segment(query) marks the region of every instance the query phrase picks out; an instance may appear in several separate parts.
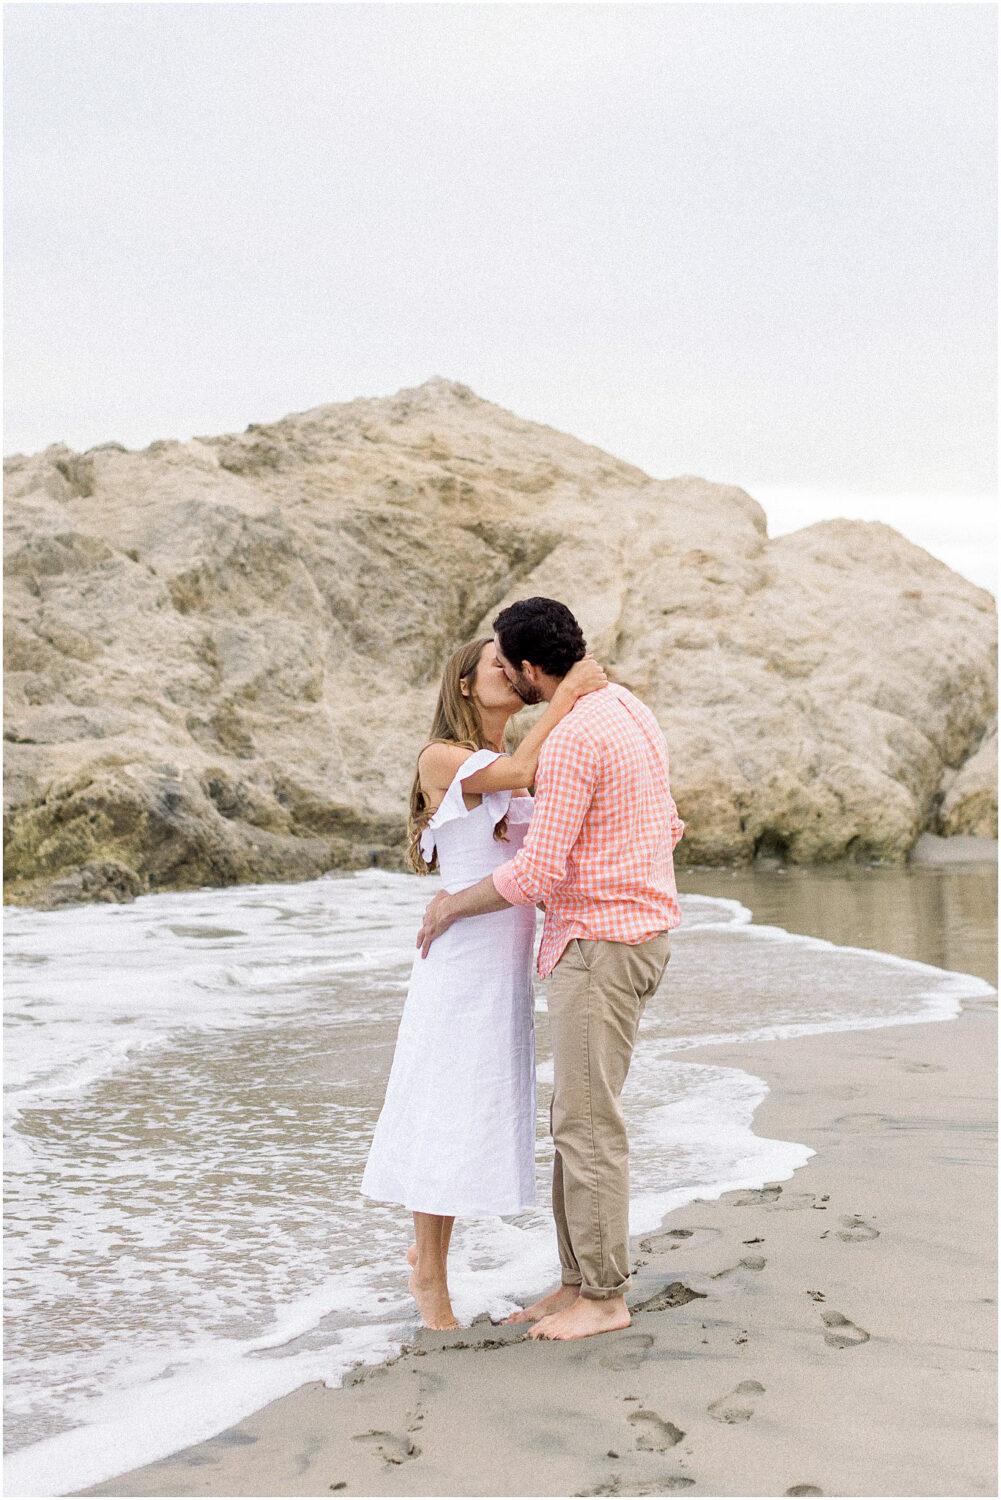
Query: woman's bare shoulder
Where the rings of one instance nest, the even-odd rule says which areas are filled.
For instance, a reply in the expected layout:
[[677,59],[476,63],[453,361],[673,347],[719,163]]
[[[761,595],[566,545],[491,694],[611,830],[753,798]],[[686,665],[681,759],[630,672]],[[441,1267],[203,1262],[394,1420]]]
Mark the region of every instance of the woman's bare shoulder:
[[422,767],[431,767],[463,764],[474,752],[466,745],[462,745],[447,741],[432,741],[423,748],[418,758],[418,764]]
[[474,752],[466,746],[442,741],[435,741],[426,746],[421,752],[418,758],[418,772],[422,786],[443,789],[447,789],[459,768]]

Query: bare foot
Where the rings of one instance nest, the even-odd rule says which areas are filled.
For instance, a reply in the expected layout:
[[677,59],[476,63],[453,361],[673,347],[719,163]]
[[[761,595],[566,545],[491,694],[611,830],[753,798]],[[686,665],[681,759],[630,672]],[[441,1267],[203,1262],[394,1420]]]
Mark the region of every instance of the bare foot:
[[416,1303],[420,1312],[423,1326],[428,1329],[439,1330],[455,1329],[459,1326],[451,1307],[447,1286],[444,1281],[420,1281],[415,1270],[409,1277],[408,1288]]
[[537,1322],[546,1317],[570,1307],[578,1300],[579,1290],[577,1286],[562,1285],[556,1290],[534,1304],[507,1317],[503,1322],[510,1324],[525,1322]]
[[600,1300],[578,1297],[573,1306],[540,1320],[530,1332],[529,1337],[536,1339],[569,1340],[622,1329],[630,1327],[631,1318],[623,1297]]
[[406,1253],[406,1258],[411,1267],[416,1269],[418,1260],[417,1244],[411,1244]]

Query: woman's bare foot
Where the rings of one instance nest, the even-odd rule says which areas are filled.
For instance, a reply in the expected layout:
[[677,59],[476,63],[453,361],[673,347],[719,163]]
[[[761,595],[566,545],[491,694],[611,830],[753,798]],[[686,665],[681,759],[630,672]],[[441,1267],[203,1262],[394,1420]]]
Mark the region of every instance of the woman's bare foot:
[[409,1277],[408,1288],[418,1307],[424,1328],[436,1330],[454,1329],[459,1326],[452,1310],[446,1282],[439,1280],[421,1280],[416,1269]]
[[507,1317],[504,1322],[510,1324],[524,1322],[537,1322],[542,1319],[574,1305],[578,1299],[580,1289],[576,1286],[561,1285],[558,1289],[534,1304]]
[[572,1306],[542,1319],[531,1330],[528,1337],[535,1339],[569,1340],[622,1329],[629,1327],[631,1320],[624,1296],[601,1300],[578,1297]]
[[406,1258],[411,1267],[416,1269],[418,1261],[418,1253],[416,1244],[411,1244],[406,1253]]

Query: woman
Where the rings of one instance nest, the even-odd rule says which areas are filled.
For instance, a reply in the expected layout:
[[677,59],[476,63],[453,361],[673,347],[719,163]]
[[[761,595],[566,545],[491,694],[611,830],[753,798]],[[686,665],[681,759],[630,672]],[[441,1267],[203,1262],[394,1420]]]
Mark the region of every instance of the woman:
[[[455,1216],[511,1215],[535,1204],[535,1089],[533,955],[536,909],[529,904],[455,923],[414,965],[384,1103],[362,1181],[362,1193],[377,1200],[401,1203],[413,1212],[416,1242],[407,1255],[413,1269],[408,1283],[426,1328],[456,1328],[447,1285],[447,1254]],[[446,663],[429,742],[420,755],[410,800],[410,866],[423,875],[439,867],[446,888],[455,891],[476,883],[519,849],[534,806],[525,788],[533,782],[539,751],[546,737],[582,694],[604,686],[608,679],[590,656],[574,665],[544,713],[513,755],[503,754],[504,728],[524,703],[503,672],[492,639],[480,639],[459,648]]]

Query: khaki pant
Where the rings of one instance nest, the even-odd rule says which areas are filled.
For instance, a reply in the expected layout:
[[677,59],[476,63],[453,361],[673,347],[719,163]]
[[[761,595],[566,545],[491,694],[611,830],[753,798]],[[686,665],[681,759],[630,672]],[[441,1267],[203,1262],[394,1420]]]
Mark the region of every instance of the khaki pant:
[[665,932],[636,945],[602,940],[572,940],[555,967],[549,989],[548,1008],[554,1060],[554,1090],[551,1111],[551,1128],[555,1146],[553,1200],[563,1284],[580,1286],[582,1296],[600,1300],[623,1294],[630,1281],[628,1230],[628,1141],[619,1099],[627,1075],[642,1012],[661,979],[670,956],[670,936]]

